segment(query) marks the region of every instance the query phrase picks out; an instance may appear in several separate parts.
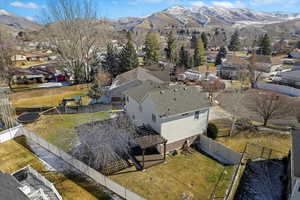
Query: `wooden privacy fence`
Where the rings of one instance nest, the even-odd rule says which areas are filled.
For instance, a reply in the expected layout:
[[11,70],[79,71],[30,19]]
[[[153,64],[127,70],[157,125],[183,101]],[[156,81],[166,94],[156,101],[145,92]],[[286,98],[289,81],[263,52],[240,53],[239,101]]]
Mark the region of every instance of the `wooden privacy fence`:
[[52,153],[63,160],[64,161],[72,166],[79,171],[92,179],[96,182],[102,185],[115,193],[125,199],[132,200],[144,200],[146,199],[133,192],[113,181],[104,175],[80,161],[76,159],[72,156],[56,147],[40,137],[22,127],[22,135],[26,136],[26,138],[31,140],[39,145],[48,151]]

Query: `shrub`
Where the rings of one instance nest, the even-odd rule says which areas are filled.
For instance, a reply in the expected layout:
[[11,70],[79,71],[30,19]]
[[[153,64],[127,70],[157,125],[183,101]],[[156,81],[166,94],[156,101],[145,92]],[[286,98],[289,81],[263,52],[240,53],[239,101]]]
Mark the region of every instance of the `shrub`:
[[89,88],[88,96],[93,99],[99,99],[103,94],[103,92],[102,85],[97,82],[94,82],[90,89]]
[[209,123],[207,129],[207,136],[212,139],[216,139],[218,135],[218,129],[216,125],[211,123]]

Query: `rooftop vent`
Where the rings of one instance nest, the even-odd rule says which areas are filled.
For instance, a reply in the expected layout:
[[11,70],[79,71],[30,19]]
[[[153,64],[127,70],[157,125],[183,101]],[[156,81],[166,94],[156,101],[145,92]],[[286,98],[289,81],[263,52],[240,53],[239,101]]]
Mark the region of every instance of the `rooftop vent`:
[[165,93],[162,89],[160,92],[160,94],[164,94]]
[[182,89],[187,90],[187,88],[185,87]]

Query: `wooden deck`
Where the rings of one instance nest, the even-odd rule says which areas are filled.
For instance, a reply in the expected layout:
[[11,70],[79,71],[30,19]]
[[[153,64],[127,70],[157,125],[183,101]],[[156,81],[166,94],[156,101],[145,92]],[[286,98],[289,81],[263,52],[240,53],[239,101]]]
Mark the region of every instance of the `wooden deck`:
[[[164,162],[164,156],[160,154],[153,154],[149,155],[145,155],[144,158],[145,163],[143,168],[145,169],[151,167],[155,165],[160,164]],[[135,156],[135,157],[142,167],[143,165],[143,156],[141,155],[139,156]]]

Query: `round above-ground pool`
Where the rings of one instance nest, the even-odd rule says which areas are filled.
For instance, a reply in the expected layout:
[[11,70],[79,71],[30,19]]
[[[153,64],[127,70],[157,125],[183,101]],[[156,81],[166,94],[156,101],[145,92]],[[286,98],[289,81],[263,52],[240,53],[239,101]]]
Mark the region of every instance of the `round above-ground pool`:
[[17,121],[20,123],[27,124],[27,123],[31,123],[37,120],[40,116],[40,114],[36,112],[25,112],[27,113],[22,113],[21,115],[17,117]]

